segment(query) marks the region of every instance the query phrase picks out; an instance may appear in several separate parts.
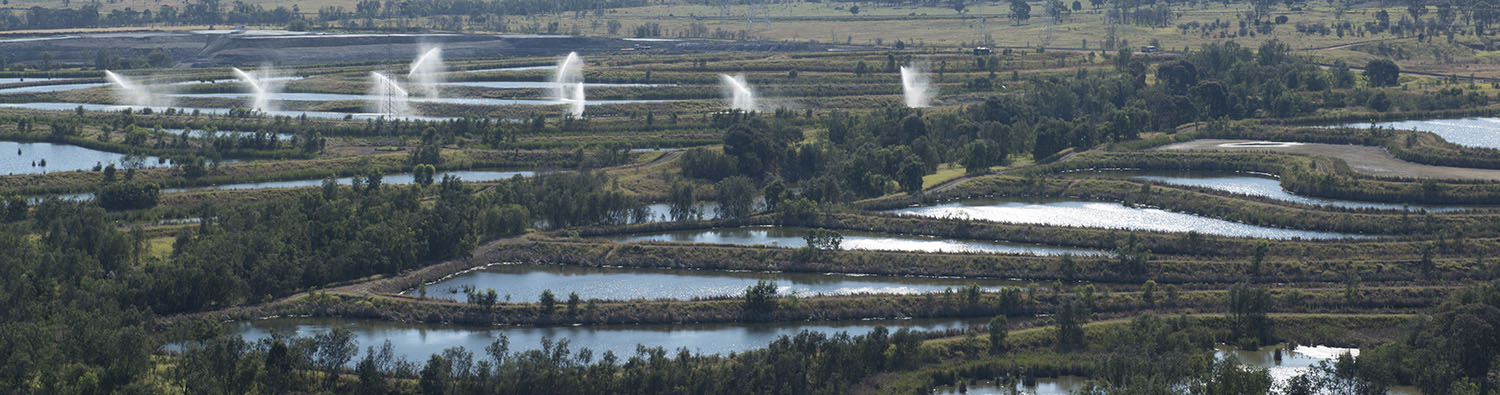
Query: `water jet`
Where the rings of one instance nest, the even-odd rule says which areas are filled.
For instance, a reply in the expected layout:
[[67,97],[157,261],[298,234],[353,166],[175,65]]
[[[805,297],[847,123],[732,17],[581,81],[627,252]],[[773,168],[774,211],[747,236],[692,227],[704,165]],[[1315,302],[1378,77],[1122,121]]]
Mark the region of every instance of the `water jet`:
[[554,78],[553,96],[562,104],[568,104],[570,113],[575,116],[581,116],[585,110],[586,104],[582,71],[583,63],[576,52],[570,52],[559,64],[557,73]]
[[900,66],[900,71],[905,104],[910,108],[924,108],[930,106],[931,97],[933,92],[927,75],[915,66]]
[[236,75],[252,92],[251,110],[262,112],[268,112],[275,111],[271,104],[272,88],[268,83],[269,72],[262,71],[260,76],[256,76],[246,72],[238,68],[231,68]]
[[721,74],[721,84],[730,103],[730,108],[735,110],[752,111],[756,111],[755,95],[753,91],[747,83],[743,74],[732,76]]
[[127,77],[106,70],[105,73],[107,79],[113,83],[114,89],[120,100],[126,105],[139,106],[170,106],[170,99],[153,95],[150,90]]
[[442,47],[433,47],[423,52],[423,54],[416,58],[410,66],[407,78],[413,85],[414,89],[426,97],[433,98],[439,97],[439,87],[443,82],[443,73],[446,72],[446,67],[442,59]]

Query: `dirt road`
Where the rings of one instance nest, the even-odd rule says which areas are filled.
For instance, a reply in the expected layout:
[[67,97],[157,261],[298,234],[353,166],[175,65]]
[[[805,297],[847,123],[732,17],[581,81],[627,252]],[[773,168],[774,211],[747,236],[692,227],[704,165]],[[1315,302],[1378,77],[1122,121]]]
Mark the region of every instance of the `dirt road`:
[[1331,157],[1345,161],[1351,169],[1362,174],[1383,177],[1394,177],[1500,181],[1500,170],[1434,166],[1409,162],[1398,159],[1379,147],[1309,143],[1274,143],[1240,140],[1203,139],[1163,146],[1157,149],[1164,151],[1230,151],[1253,152],[1279,152],[1315,156]]

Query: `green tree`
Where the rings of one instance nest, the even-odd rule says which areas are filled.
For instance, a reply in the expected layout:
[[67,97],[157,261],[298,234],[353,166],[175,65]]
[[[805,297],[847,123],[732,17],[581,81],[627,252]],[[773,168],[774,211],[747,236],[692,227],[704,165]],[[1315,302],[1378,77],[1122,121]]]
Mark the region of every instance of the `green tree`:
[[917,158],[913,157],[902,164],[898,172],[899,185],[901,186],[902,190],[909,194],[915,195],[922,192],[924,182],[923,179],[926,173],[925,166]]
[[118,210],[143,209],[156,206],[160,196],[160,187],[154,183],[111,183],[97,190],[95,194],[95,200],[99,206],[111,211]]
[[1233,395],[1268,394],[1273,386],[1274,382],[1267,369],[1241,366],[1239,361],[1233,356],[1226,359],[1213,362],[1210,374],[1203,386],[1203,395]]
[[778,292],[778,287],[774,281],[760,280],[755,285],[747,287],[743,294],[744,310],[747,314],[754,316],[760,316],[774,311],[776,307],[776,299]]
[[1272,307],[1273,301],[1269,292],[1262,288],[1252,287],[1247,284],[1240,284],[1231,288],[1228,297],[1228,318],[1232,326],[1234,337],[1238,339],[1251,339],[1257,344],[1263,344],[1271,340],[1271,323],[1267,313]]
[[1014,21],[1016,25],[1019,25],[1030,18],[1031,8],[1029,4],[1024,0],[1010,0],[1008,17]]
[[1250,277],[1257,279],[1262,275],[1262,267],[1265,256],[1269,248],[1269,243],[1265,240],[1258,240],[1254,246],[1252,252],[1252,258],[1250,270]]
[[1065,351],[1080,349],[1085,346],[1083,325],[1087,320],[1088,311],[1086,306],[1075,299],[1069,299],[1058,305],[1053,318],[1056,326],[1056,345],[1058,349]]
[[569,314],[574,314],[578,313],[579,306],[582,301],[579,295],[575,292],[570,292],[569,297],[567,301],[567,306]]
[[426,186],[431,185],[434,181],[434,177],[436,173],[436,167],[430,164],[421,164],[414,166],[412,171],[415,183],[422,186]]
[[1135,275],[1144,275],[1149,271],[1148,264],[1150,257],[1150,251],[1141,246],[1135,234],[1131,233],[1127,238],[1115,251],[1117,263],[1117,272],[1124,274]]
[[1385,112],[1389,110],[1391,106],[1391,102],[1384,91],[1380,91],[1372,95],[1367,104],[1368,107],[1378,112]]
[[557,300],[553,292],[549,289],[545,289],[540,295],[539,300],[539,305],[541,310],[544,315],[549,315],[554,314]]
[[735,176],[724,179],[714,185],[718,200],[721,216],[729,218],[743,218],[748,216],[753,212],[756,188],[749,178],[741,176]]
[[988,172],[990,167],[999,164],[1003,161],[1003,154],[996,149],[995,145],[988,140],[980,139],[969,143],[965,148],[964,155],[961,163],[965,168],[966,174],[971,175],[982,174]]
[[6,222],[11,222],[20,221],[26,219],[29,208],[29,204],[26,199],[18,196],[12,196],[4,200],[4,208],[3,215],[0,219]]
[[438,131],[434,128],[430,127],[424,130],[421,143],[411,152],[409,160],[413,164],[428,164],[435,165],[442,163],[441,154],[441,149],[442,145],[438,136]]
[[1071,280],[1076,279],[1078,272],[1078,268],[1074,256],[1070,253],[1064,253],[1059,260],[1059,273],[1063,278]]
[[695,194],[695,188],[692,183],[681,181],[673,183],[669,188],[668,197],[669,214],[672,221],[681,221],[697,219],[700,215]]
[[1400,73],[1400,69],[1398,65],[1389,59],[1376,59],[1370,61],[1366,64],[1364,73],[1368,83],[1372,86],[1393,86],[1397,85]]
[[1143,301],[1149,306],[1156,306],[1156,296],[1157,283],[1153,280],[1147,280],[1143,285],[1141,289]]
[[808,248],[818,251],[837,251],[841,249],[843,238],[841,234],[836,231],[820,228],[810,230],[804,238]]
[[313,341],[316,346],[315,360],[318,366],[326,372],[328,372],[326,380],[329,389],[336,381],[338,371],[358,354],[359,349],[352,333],[347,329],[340,327],[336,327],[328,331],[320,333],[314,336]]
[[381,394],[386,393],[386,381],[383,374],[376,365],[373,355],[368,355],[358,363],[356,367],[356,373],[358,380],[358,393],[367,394]]
[[446,392],[448,375],[447,361],[441,356],[437,354],[432,354],[428,362],[420,371],[419,386],[422,394],[427,395],[441,395]]
[[779,179],[774,181],[765,187],[762,193],[766,204],[767,211],[775,211],[779,210],[783,201],[792,197],[792,194],[787,193],[786,186]]
[[1006,340],[1009,328],[1008,318],[1002,314],[994,317],[989,321],[988,328],[990,347],[990,354],[998,354],[1002,353],[1007,349]]
[[1421,254],[1418,266],[1424,277],[1431,278],[1436,270],[1435,259],[1435,246],[1431,241],[1422,245],[1421,250]]

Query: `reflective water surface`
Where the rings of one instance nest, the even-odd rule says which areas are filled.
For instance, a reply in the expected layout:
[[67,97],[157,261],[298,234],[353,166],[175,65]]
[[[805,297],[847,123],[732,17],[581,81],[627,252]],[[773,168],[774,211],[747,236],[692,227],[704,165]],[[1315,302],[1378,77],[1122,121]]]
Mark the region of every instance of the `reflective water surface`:
[[[625,268],[598,268],[560,265],[498,264],[460,274],[426,286],[426,297],[468,301],[463,287],[468,286],[482,292],[489,289],[495,290],[502,301],[535,303],[544,290],[550,290],[562,300],[575,291],[583,300],[677,299],[681,300],[742,295],[745,289],[763,280],[776,282],[780,294],[817,295],[839,295],[865,293],[881,293],[904,294],[942,292],[949,289],[957,290],[970,285],[978,285],[987,290],[996,290],[1009,286],[1022,286],[1018,282],[1001,280],[880,276],[861,276],[808,273],[781,273]],[[405,294],[412,295],[421,294],[420,290],[408,290]]]
[[147,168],[167,166],[169,164],[156,157],[148,156],[128,156],[124,154],[102,151],[65,144],[45,143],[21,143],[9,141],[0,141],[0,175],[29,174],[36,174],[67,171],[90,170],[99,165],[107,166],[113,164],[123,169],[128,161],[135,166]]
[[[164,189],[163,193],[175,193],[199,190],[237,190],[279,188],[296,188],[321,186],[324,179],[309,179],[305,180],[275,181],[252,183],[231,184],[212,186],[184,188],[172,188]],[[508,179],[515,176],[528,177],[535,176],[536,172],[528,171],[448,171],[437,173],[434,177],[434,182],[439,182],[445,175],[452,175],[466,182],[484,182]],[[415,176],[410,173],[382,175],[381,184],[400,185],[409,185],[415,183]],[[352,184],[354,177],[342,177],[335,179],[339,185],[348,185]]]
[[963,218],[1007,223],[1157,231],[1168,232],[1196,232],[1204,234],[1234,237],[1250,237],[1280,239],[1329,239],[1359,237],[1351,234],[1274,228],[1244,224],[1207,217],[1152,208],[1136,208],[1113,202],[1061,201],[1012,201],[973,200],[939,205],[889,210],[888,213],[938,218]]
[[[940,238],[936,237],[840,231],[843,237],[841,248],[863,250],[970,253],[1002,253],[1044,255],[1100,255],[1106,253],[1095,250],[1038,245]],[[757,245],[798,248],[805,246],[808,229],[788,227],[747,227],[743,228],[722,228],[703,230],[692,230],[642,234],[617,235],[608,238],[620,242],[648,242],[652,241],[718,244]]]
[[1174,185],[1207,188],[1237,194],[1262,197],[1294,203],[1321,206],[1329,206],[1354,209],[1407,210],[1423,210],[1436,212],[1457,211],[1468,209],[1484,209],[1490,207],[1478,206],[1448,206],[1412,205],[1388,203],[1368,202],[1311,197],[1294,194],[1282,187],[1278,178],[1264,174],[1233,172],[1190,171],[1120,171],[1098,173],[1112,176],[1125,177]]
[[978,321],[952,320],[889,320],[815,323],[638,325],[547,327],[472,327],[453,325],[412,324],[381,321],[332,318],[277,318],[229,324],[247,341],[256,341],[270,337],[274,333],[296,336],[311,336],[338,326],[352,331],[361,350],[368,346],[379,348],[387,340],[391,341],[396,356],[418,363],[424,363],[430,355],[451,347],[463,346],[469,351],[478,354],[503,334],[508,338],[512,352],[539,349],[543,339],[567,340],[573,352],[585,347],[593,350],[596,361],[606,350],[624,358],[636,354],[637,345],[659,346],[671,351],[683,348],[702,354],[723,354],[765,347],[780,336],[796,334],[804,330],[826,334],[845,332],[851,335],[862,335],[881,325],[893,332],[900,328],[925,331],[967,328],[971,325],[983,325]]
[[1500,149],[1500,118],[1463,118],[1461,119],[1421,120],[1369,123],[1350,123],[1342,126],[1357,128],[1365,128],[1374,127],[1401,130],[1414,130],[1430,132],[1438,135],[1449,142],[1459,145],[1473,147]]

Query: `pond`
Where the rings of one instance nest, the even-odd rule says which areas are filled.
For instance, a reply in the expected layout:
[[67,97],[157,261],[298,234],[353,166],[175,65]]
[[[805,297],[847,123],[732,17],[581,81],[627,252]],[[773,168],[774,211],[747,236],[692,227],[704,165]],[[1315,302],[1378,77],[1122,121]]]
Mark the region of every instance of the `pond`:
[[[997,253],[1043,255],[1106,255],[1103,251],[1084,249],[1013,243],[951,239],[923,236],[840,231],[843,236],[842,249],[858,250],[969,253]],[[798,248],[805,246],[808,229],[787,227],[745,227],[619,235],[607,238],[619,242],[674,242],[768,246]]]
[[0,141],[0,175],[36,174],[83,170],[93,170],[96,166],[113,164],[123,169],[125,162],[132,162],[140,167],[147,168],[168,166],[170,162],[164,162],[160,158],[149,156],[136,156],[127,158],[129,155],[102,151],[65,144],[45,143],[21,143],[9,141]]
[[974,325],[984,325],[979,321],[954,320],[880,320],[815,323],[634,325],[544,327],[479,327],[402,323],[382,321],[330,318],[278,318],[228,324],[247,341],[256,341],[270,337],[274,333],[297,336],[310,336],[338,327],[350,330],[354,334],[360,350],[372,345],[378,350],[385,341],[391,341],[396,356],[418,363],[424,363],[432,353],[440,353],[447,348],[461,346],[477,354],[483,354],[484,349],[502,335],[509,338],[511,352],[539,349],[543,339],[568,340],[572,351],[588,348],[593,351],[596,361],[606,350],[624,358],[635,355],[637,346],[662,347],[670,352],[683,348],[702,354],[724,354],[766,347],[779,337],[794,335],[804,330],[826,334],[845,332],[852,336],[866,334],[878,326],[885,326],[891,333],[900,328],[923,331],[962,329]]
[[108,83],[75,83],[71,84],[34,85],[30,86],[5,88],[0,89],[0,95],[30,93],[45,93],[66,91],[99,87],[109,85]]
[[[554,89],[558,85],[554,82],[538,81],[464,81],[460,82],[446,82],[441,85],[455,86],[476,87],[498,89]],[[598,83],[584,82],[585,87],[646,87],[675,86],[672,84],[632,83]]]
[[[839,274],[751,272],[638,268],[599,268],[562,265],[498,264],[459,274],[426,286],[426,296],[467,302],[463,287],[470,286],[479,291],[494,289],[503,301],[531,303],[537,301],[544,290],[550,290],[562,300],[575,291],[583,300],[675,299],[679,300],[742,295],[745,289],[763,280],[776,282],[780,294],[815,295],[842,295],[866,293],[900,294],[939,293],[949,289],[957,290],[970,285],[978,285],[988,291],[1021,286],[1020,282],[1006,280],[844,275]],[[403,294],[414,295],[421,291],[409,290]]]
[[555,65],[528,66],[516,67],[489,68],[466,70],[463,72],[472,73],[499,71],[516,71],[539,70],[554,70],[559,67]]
[[[1334,361],[1341,355],[1347,353],[1356,358],[1360,355],[1360,349],[1323,346],[1304,346],[1300,345],[1287,349],[1288,345],[1282,344],[1263,347],[1257,350],[1248,351],[1227,345],[1222,344],[1215,346],[1215,358],[1221,360],[1231,355],[1235,356],[1243,366],[1267,369],[1277,388],[1281,388],[1293,377],[1309,372],[1322,361]],[[1417,395],[1421,392],[1409,387],[1388,388],[1388,395]],[[1276,360],[1275,356],[1278,349],[1282,351],[1281,361]]]
[[1053,378],[1035,378],[1033,382],[1016,382],[1013,391],[1008,388],[1003,389],[993,380],[978,381],[973,385],[967,387],[967,391],[962,393],[952,386],[940,388],[935,393],[939,395],[957,395],[961,394],[974,395],[1002,395],[1017,394],[1040,395],[1066,395],[1073,394],[1083,389],[1089,379],[1076,376],[1066,376]]
[[4,77],[0,79],[0,84],[7,84],[28,82],[51,81],[58,81],[76,79],[74,78],[61,78],[39,77]]
[[[1296,346],[1288,351],[1286,344],[1268,346],[1252,351],[1243,350],[1236,347],[1221,344],[1215,347],[1215,358],[1221,360],[1233,355],[1244,366],[1267,369],[1278,386],[1283,385],[1293,377],[1308,372],[1322,361],[1332,361],[1347,352],[1358,358],[1359,349],[1321,346]],[[1276,352],[1279,348],[1282,352],[1282,357],[1280,361],[1276,361]]]
[[[162,193],[175,193],[204,190],[244,190],[255,189],[315,187],[323,185],[323,179],[307,179],[305,180],[275,181],[218,185],[214,186],[183,188],[171,188],[163,189]],[[508,179],[515,176],[528,177],[536,176],[536,172],[528,171],[446,171],[437,173],[434,177],[434,182],[439,182],[445,175],[452,175],[465,182],[485,182]],[[415,183],[415,177],[412,173],[384,174],[380,183],[387,185],[409,185]],[[340,185],[352,185],[354,177],[340,177],[335,180]]]
[[[207,80],[194,80],[173,82],[171,85],[199,85],[224,83],[233,84],[243,84],[244,80],[239,77],[231,78]],[[276,76],[256,78],[257,81],[262,83],[267,82],[285,82],[302,80],[306,77],[291,75]]]
[[1423,210],[1437,212],[1444,212],[1487,208],[1482,206],[1465,207],[1461,206],[1444,206],[1414,205],[1353,201],[1301,196],[1291,193],[1283,188],[1278,178],[1269,175],[1254,173],[1197,171],[1145,172],[1144,171],[1104,172],[1109,175],[1163,183],[1173,185],[1207,188],[1237,194],[1261,197],[1293,203],[1354,209],[1403,210]]
[[[196,111],[204,115],[227,115],[231,110],[227,108],[164,106],[139,106],[60,102],[29,102],[27,103],[0,103],[0,108],[60,111],[74,111],[79,108],[92,112],[120,112],[125,110],[140,111],[148,108],[157,113],[165,112],[169,108],[190,114]],[[266,115],[276,116],[299,117],[304,115],[310,118],[331,119],[341,119],[348,118],[360,120],[387,119],[400,119],[429,121],[448,120],[453,117],[435,117],[408,115],[396,117],[389,114],[336,112],[322,111],[301,111],[286,110],[265,112]]]
[[[694,204],[696,215],[686,220],[710,220],[722,218],[724,214],[720,212],[720,205],[715,201],[699,201]],[[671,206],[665,203],[645,205],[645,208],[648,214],[644,222],[665,222],[672,221]],[[758,196],[753,199],[752,206],[752,211],[758,211],[766,209],[764,196]]]
[[[531,105],[544,106],[559,105],[559,101],[548,99],[508,99],[457,97],[414,97],[407,98],[408,102],[419,103],[433,103],[467,105],[489,105],[494,106],[517,105]],[[384,96],[349,94],[321,93],[275,93],[270,100],[285,101],[308,101],[315,102],[338,101],[374,101],[385,100]],[[195,93],[191,94],[175,94],[174,97],[198,98],[250,98],[254,93]],[[586,105],[594,105],[667,102],[669,100],[594,100],[586,100]]]
[[1349,123],[1341,126],[1356,128],[1368,128],[1372,127],[1401,130],[1414,130],[1430,132],[1438,135],[1449,142],[1463,146],[1485,148],[1500,149],[1500,118],[1463,118],[1455,119],[1421,120],[1369,123]]
[[1137,208],[1114,202],[1062,201],[1014,201],[972,200],[939,205],[889,210],[885,213],[938,218],[958,218],[1008,223],[1170,232],[1190,232],[1231,237],[1248,237],[1278,239],[1325,239],[1358,238],[1365,236],[1339,233],[1273,228],[1244,224],[1213,218],[1152,208]]
[[[1356,357],[1359,355],[1359,349],[1318,346],[1297,346],[1288,351],[1285,344],[1264,347],[1253,351],[1247,351],[1221,344],[1215,347],[1214,357],[1220,361],[1233,355],[1242,366],[1266,369],[1272,378],[1276,389],[1282,389],[1292,377],[1306,373],[1323,361],[1330,361],[1347,352]],[[1068,376],[1059,378],[1037,378],[1035,386],[1016,385],[1016,389],[1025,394],[1052,395],[1070,394],[1083,388],[1089,379],[1081,377]],[[992,381],[985,380],[967,388],[967,394],[1007,394],[1012,393],[1007,389],[1003,389]],[[1419,393],[1409,388],[1392,388],[1387,393],[1395,395],[1415,395]],[[946,387],[939,390],[938,394],[953,395],[959,393],[954,387]],[[1278,349],[1282,350],[1282,359],[1277,362],[1275,355]]]

